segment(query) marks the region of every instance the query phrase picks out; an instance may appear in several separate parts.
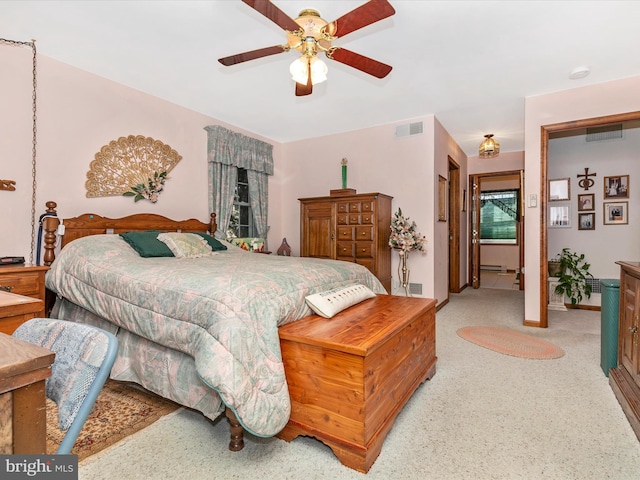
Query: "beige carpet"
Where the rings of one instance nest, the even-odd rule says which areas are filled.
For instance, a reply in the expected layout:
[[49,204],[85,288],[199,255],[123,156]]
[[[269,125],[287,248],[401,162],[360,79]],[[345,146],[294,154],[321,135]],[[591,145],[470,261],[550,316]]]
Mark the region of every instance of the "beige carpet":
[[497,327],[479,326],[465,327],[457,330],[457,334],[464,339],[482,347],[487,348],[496,352],[517,357],[531,359],[555,359],[564,356],[564,351],[559,347],[543,340],[514,330]]
[[[228,452],[229,430],[225,418],[213,423],[189,409],[182,409],[80,463],[79,480],[123,479],[196,480],[204,479],[379,480],[400,479],[409,480],[628,480],[637,478],[640,471],[640,443],[633,432],[600,367],[600,312],[578,311],[550,312],[549,329],[522,327],[524,307],[523,296],[518,290],[465,289],[462,293],[450,296],[450,302],[436,314],[438,370],[433,379],[420,386],[399,415],[369,473],[365,475],[343,466],[328,447],[310,437],[299,437],[289,443],[273,438],[246,437],[244,451]],[[461,327],[486,324],[489,317],[491,326],[513,329],[558,345],[565,351],[565,356],[554,361],[534,361],[496,353],[461,339],[455,332]]]
[[[128,384],[108,380],[100,393],[88,418],[75,443],[71,453],[77,454],[79,461],[106,448],[124,438],[150,425],[163,416],[175,411],[179,406],[172,402]],[[64,436],[65,432],[59,429],[58,418],[58,411],[55,403],[47,398],[47,453],[55,453]]]

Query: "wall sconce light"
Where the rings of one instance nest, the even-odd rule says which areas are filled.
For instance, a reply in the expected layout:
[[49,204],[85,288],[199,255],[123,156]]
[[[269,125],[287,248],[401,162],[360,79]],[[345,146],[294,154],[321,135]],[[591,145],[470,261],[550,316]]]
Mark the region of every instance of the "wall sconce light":
[[500,146],[498,142],[493,138],[493,134],[488,134],[484,136],[485,138],[479,147],[479,158],[493,158],[498,156],[500,152]]

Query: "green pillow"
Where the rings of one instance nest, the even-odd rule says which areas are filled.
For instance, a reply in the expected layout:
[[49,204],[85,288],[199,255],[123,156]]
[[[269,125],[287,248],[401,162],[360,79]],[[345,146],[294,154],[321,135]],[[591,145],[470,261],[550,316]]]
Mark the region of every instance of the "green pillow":
[[198,232],[192,232],[204,238],[211,247],[213,251],[227,250],[227,247],[220,242],[220,241],[213,237],[207,234]]
[[174,255],[166,244],[157,239],[158,234],[163,233],[160,231],[151,230],[147,231],[137,231],[127,232],[119,234],[141,257],[149,258],[150,257],[174,257]]

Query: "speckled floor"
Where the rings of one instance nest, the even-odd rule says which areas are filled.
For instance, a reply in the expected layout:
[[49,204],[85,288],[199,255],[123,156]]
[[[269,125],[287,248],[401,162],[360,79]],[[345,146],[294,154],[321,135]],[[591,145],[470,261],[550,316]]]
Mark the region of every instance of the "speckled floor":
[[517,289],[519,289],[519,285],[516,272],[504,272],[484,271],[480,270],[480,284],[481,288]]
[[[433,379],[420,387],[398,417],[384,444],[380,455],[366,476],[341,465],[330,449],[312,438],[300,437],[288,443],[275,438],[264,439],[247,436],[245,450],[235,453],[227,451],[228,428],[225,420],[212,423],[197,413],[181,410],[81,463],[79,479],[257,479],[453,479],[457,480],[512,479],[602,479],[625,480],[640,478],[640,446],[600,367],[600,313],[587,311],[550,312],[549,329],[523,328],[523,295],[518,290],[466,289],[460,294],[451,296],[450,303],[437,313],[437,340],[438,370]],[[565,350],[566,356],[553,360],[529,360],[503,355],[467,342],[456,335],[457,328],[471,325],[492,325],[513,328],[555,343]]]

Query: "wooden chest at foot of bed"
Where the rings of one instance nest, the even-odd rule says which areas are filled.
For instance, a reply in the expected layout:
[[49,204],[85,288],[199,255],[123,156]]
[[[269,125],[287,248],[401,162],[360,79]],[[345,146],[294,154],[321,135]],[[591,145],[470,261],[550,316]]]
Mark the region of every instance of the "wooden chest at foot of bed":
[[287,425],[277,436],[283,440],[290,441],[300,435],[313,436],[329,446],[344,465],[366,473],[379,455],[384,440],[398,414],[419,385],[434,375],[436,370],[435,333],[435,300],[384,295],[380,295],[343,311],[330,319],[314,315],[283,326],[279,330],[282,354],[292,405],[291,417]]

